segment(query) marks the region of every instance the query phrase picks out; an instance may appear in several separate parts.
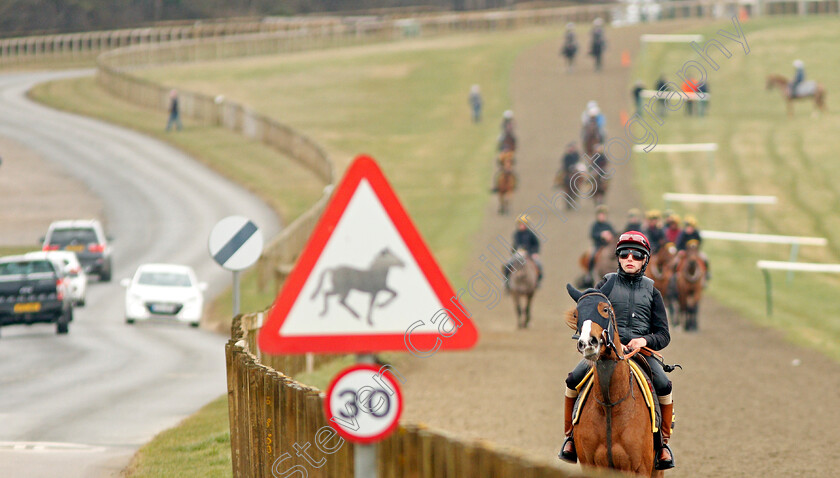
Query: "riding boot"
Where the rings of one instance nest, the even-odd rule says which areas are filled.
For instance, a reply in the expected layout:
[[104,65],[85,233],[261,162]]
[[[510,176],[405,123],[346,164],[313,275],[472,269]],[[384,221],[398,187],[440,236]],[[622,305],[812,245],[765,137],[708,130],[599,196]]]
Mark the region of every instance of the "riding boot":
[[573,428],[572,424],[573,416],[573,411],[575,403],[577,397],[570,397],[566,396],[565,399],[565,430],[564,430],[566,438],[563,444],[561,453],[557,456],[562,460],[573,464],[577,462],[577,456],[573,439]]
[[662,421],[660,430],[662,441],[662,447],[658,454],[655,466],[655,470],[666,470],[675,467],[675,462],[672,451],[668,445],[673,427],[673,403],[665,405],[661,405]]

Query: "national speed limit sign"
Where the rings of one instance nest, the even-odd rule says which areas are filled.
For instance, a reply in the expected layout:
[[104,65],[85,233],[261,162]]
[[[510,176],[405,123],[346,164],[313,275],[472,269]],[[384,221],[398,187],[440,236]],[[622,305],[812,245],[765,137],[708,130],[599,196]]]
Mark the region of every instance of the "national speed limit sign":
[[402,412],[403,404],[400,390],[398,384],[389,373],[386,366],[381,368],[373,365],[359,364],[345,369],[334,378],[328,389],[325,402],[325,410],[329,423],[341,436],[354,443],[367,444],[379,441],[387,437],[396,427]]

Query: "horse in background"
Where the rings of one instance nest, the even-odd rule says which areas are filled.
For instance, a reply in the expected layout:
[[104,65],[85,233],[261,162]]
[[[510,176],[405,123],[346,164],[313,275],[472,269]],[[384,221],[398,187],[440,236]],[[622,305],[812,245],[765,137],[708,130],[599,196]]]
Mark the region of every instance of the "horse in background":
[[578,290],[567,284],[568,293],[577,303],[574,313],[569,316],[567,324],[576,330],[578,335],[577,348],[584,358],[594,362],[592,385],[589,398],[581,406],[579,422],[574,427],[573,438],[578,457],[585,472],[587,468],[607,468],[637,474],[642,476],[663,477],[665,472],[655,469],[655,439],[649,412],[640,387],[631,372],[628,363],[630,353],[625,357],[613,309],[608,298],[599,289]]
[[656,254],[652,255],[646,270],[645,275],[654,281],[654,286],[660,293],[663,299],[668,315],[673,325],[677,325],[679,322],[675,316],[674,297],[672,290],[671,284],[674,273],[674,268],[677,251],[675,245],[669,242],[661,247]]
[[[570,197],[574,197],[572,187],[572,179],[576,173],[583,173],[587,170],[581,162],[577,162],[572,168],[558,171],[555,177],[554,188],[560,188]],[[572,203],[567,201],[566,204],[566,209],[569,210],[573,208]]]
[[790,89],[790,81],[783,75],[774,74],[767,76],[766,89],[769,90],[774,88],[778,88],[786,102],[789,117],[793,117],[794,113],[793,106],[793,101],[813,97],[816,109],[814,115],[819,111],[825,114],[827,111],[825,102],[826,92],[823,85],[812,80],[804,81],[799,85],[800,89],[805,90],[803,94],[794,96]]
[[516,186],[516,178],[513,167],[515,160],[513,151],[504,151],[499,155],[498,162],[499,171],[497,177],[496,189],[499,199],[499,203],[498,214],[507,214],[509,211],[510,199]]
[[[603,149],[603,144],[605,140],[602,133],[595,120],[591,118],[583,127],[582,137],[583,149],[586,156],[590,157],[597,166],[603,170],[607,169],[606,163],[608,159],[604,156]],[[592,174],[596,181],[595,190],[592,196],[596,206],[603,204],[605,195],[607,188],[607,179],[598,174]]]
[[679,308],[679,312],[685,320],[685,331],[694,331],[698,330],[697,321],[698,306],[701,298],[705,282],[706,266],[699,253],[698,244],[694,241],[689,241],[683,257],[678,262],[675,273]]
[[530,309],[532,300],[537,288],[538,272],[538,268],[535,262],[525,250],[518,249],[513,264],[522,264],[516,270],[511,272],[509,280],[510,290],[516,308],[517,318],[517,328],[522,329],[527,328],[530,321]]
[[584,271],[583,275],[578,279],[577,287],[594,287],[595,284],[608,273],[617,271],[617,260],[614,253],[618,240],[619,235],[614,235],[612,239],[604,246],[598,249],[595,253],[595,260],[592,271],[591,279],[588,274],[588,268],[591,252],[587,251],[582,254],[579,259],[579,264]]

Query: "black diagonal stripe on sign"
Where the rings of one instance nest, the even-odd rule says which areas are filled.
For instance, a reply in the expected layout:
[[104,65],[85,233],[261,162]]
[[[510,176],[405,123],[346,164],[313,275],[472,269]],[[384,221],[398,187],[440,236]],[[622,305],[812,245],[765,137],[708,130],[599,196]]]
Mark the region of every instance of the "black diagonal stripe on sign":
[[222,248],[219,252],[215,254],[214,259],[220,264],[225,264],[239,249],[258,229],[254,222],[248,221]]

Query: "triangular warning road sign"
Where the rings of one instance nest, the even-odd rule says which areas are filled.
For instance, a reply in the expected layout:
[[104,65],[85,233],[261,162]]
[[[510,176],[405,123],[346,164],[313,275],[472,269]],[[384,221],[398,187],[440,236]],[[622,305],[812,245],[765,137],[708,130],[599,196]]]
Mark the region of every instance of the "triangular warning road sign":
[[466,309],[457,297],[377,164],[369,156],[358,156],[348,169],[276,300],[259,335],[259,346],[263,352],[277,354],[316,352],[360,353],[387,350],[408,350],[415,353],[473,347],[477,340],[477,332]]

